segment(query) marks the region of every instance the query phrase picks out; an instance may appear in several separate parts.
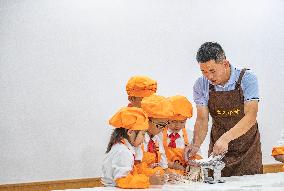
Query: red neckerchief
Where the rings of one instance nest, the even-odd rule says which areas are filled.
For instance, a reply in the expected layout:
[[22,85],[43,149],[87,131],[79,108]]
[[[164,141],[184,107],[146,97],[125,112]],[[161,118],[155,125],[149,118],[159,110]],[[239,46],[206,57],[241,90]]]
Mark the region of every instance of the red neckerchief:
[[151,137],[148,143],[148,152],[153,153],[154,153],[156,149],[154,148],[156,148],[155,143]]
[[176,139],[180,138],[180,135],[178,133],[174,134],[176,133],[172,133],[169,135],[170,141],[168,145],[168,147],[175,148],[176,148],[176,141],[175,143]]

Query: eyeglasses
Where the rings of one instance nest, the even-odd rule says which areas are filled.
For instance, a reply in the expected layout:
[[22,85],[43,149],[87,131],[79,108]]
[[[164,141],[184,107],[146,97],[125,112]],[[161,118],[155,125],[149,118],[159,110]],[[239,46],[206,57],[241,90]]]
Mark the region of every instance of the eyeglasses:
[[182,124],[186,123],[186,120],[172,120],[168,122],[170,123],[169,124],[173,123],[178,124],[178,123]]
[[169,123],[168,121],[165,123],[155,123],[154,121],[150,120],[149,121],[155,125],[158,129],[162,129],[166,127]]

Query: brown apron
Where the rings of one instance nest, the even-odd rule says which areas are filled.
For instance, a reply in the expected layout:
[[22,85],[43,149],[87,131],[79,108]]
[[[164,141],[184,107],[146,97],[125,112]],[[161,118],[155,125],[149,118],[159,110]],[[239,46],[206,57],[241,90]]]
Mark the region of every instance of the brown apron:
[[[241,86],[241,81],[246,69],[243,69],[240,74],[238,81],[236,83],[235,89],[230,91],[215,91],[213,84],[209,84],[209,99],[208,104],[209,112],[212,118],[213,122],[211,133],[209,149],[208,154],[211,154],[215,143],[224,133],[228,131],[236,125],[244,116],[244,99],[243,92]],[[223,159],[226,165],[226,166],[222,171],[222,176],[236,176],[256,174],[262,174],[262,154],[261,149],[260,136],[257,121],[245,134],[236,139],[231,141],[228,147],[228,151]]]

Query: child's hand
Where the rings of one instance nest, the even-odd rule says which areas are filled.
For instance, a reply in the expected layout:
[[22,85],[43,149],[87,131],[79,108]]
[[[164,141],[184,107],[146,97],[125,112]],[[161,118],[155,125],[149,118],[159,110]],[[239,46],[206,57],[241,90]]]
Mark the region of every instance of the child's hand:
[[163,185],[165,182],[165,177],[163,176],[157,175],[153,174],[155,175],[151,175],[149,178],[150,184],[153,185]]
[[159,166],[159,163],[154,163],[149,165],[150,168],[154,168]]
[[197,146],[192,144],[187,146],[186,146],[184,150],[184,157],[185,161],[188,161],[190,157],[193,157],[199,150],[200,146]]
[[185,168],[181,165],[178,163],[174,163],[173,165],[173,169],[180,170],[185,170]]

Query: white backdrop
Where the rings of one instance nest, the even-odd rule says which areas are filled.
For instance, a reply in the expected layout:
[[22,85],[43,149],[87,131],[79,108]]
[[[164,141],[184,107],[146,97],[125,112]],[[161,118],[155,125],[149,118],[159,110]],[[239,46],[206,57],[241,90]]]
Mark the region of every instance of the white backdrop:
[[[192,87],[195,81],[201,74],[195,59],[196,51],[204,41],[217,41],[222,45],[231,63],[236,66],[252,68],[259,80],[261,98],[258,119],[261,131],[264,163],[275,163],[270,155],[271,147],[276,144],[284,122],[283,116],[284,74],[283,70],[284,50],[284,0],[278,0],[197,0],[139,0],[0,0],[0,155],[0,184],[93,177],[100,177],[100,169],[111,130],[107,121],[116,110],[127,104],[125,85],[129,77],[137,74],[150,76],[158,81],[158,93],[165,96],[181,94],[192,100]],[[196,115],[186,124],[192,129]],[[201,148],[205,154],[208,141]]]

